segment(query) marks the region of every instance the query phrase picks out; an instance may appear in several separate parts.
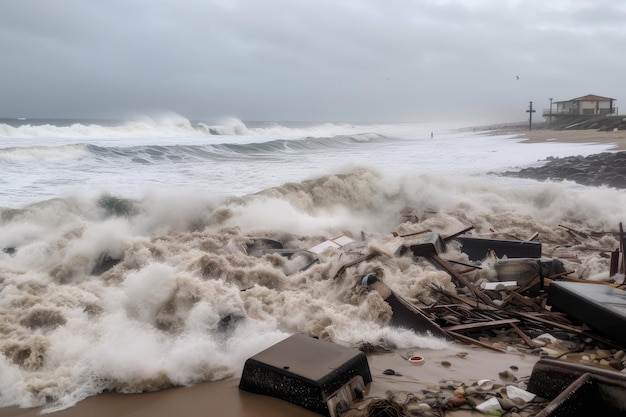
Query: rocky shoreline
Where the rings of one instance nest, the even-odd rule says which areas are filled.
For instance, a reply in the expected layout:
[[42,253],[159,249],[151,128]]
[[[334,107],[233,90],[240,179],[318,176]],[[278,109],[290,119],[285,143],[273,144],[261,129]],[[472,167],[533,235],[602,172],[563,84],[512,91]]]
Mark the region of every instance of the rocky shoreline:
[[590,186],[606,186],[621,189],[626,189],[626,151],[619,152],[605,152],[588,156],[574,156],[559,158],[549,157],[543,166],[524,168],[518,171],[507,171],[500,174],[505,176],[535,179],[541,181],[573,181],[580,184]]

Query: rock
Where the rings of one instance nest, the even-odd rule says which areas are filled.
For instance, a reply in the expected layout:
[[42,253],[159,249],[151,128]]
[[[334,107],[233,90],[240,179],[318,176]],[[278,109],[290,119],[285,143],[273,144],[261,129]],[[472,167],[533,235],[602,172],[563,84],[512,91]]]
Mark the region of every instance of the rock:
[[505,381],[509,381],[512,382],[517,380],[517,377],[510,372],[509,370],[504,370],[506,371],[502,371],[498,374],[501,379]]
[[510,410],[514,408],[518,408],[518,406],[513,400],[506,398],[499,398],[497,399],[499,403],[501,408],[506,411]]

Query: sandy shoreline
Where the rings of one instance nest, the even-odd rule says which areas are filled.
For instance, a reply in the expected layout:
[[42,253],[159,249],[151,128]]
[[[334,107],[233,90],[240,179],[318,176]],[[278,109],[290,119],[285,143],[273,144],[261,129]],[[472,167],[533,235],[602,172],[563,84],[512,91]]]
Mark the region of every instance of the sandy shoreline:
[[[127,416],[140,417],[166,417],[182,415],[189,417],[203,417],[209,415],[217,415],[241,417],[312,417],[320,415],[313,412],[278,399],[242,391],[238,388],[239,378],[222,381],[202,383],[189,387],[175,388],[152,393],[136,394],[125,394],[107,393],[87,399],[68,409],[46,415],[53,417],[80,417],[84,416],[101,417]],[[475,346],[451,342],[446,349],[411,349],[426,358],[422,365],[411,364],[404,357],[410,349],[404,349],[388,353],[367,355],[373,382],[367,387],[366,398],[384,398],[387,392],[417,392],[423,389],[437,389],[442,381],[461,381],[467,384],[483,379],[490,379],[496,384],[506,384],[498,374],[508,370],[522,381],[531,375],[533,364],[540,358],[520,353],[499,353]],[[40,415],[41,408],[24,409],[15,407],[0,409],[0,417],[32,417]],[[479,412],[467,410],[450,411],[446,415],[457,416],[479,416]],[[386,375],[382,372],[391,368],[399,375]]]
[[532,143],[540,143],[553,141],[567,143],[591,143],[595,144],[599,143],[612,145],[611,150],[626,150],[626,131],[621,130],[614,132],[603,132],[595,130],[561,130],[539,129],[530,131],[526,130],[517,130],[504,129],[493,132],[499,134],[514,134],[521,138],[524,138],[523,142]]

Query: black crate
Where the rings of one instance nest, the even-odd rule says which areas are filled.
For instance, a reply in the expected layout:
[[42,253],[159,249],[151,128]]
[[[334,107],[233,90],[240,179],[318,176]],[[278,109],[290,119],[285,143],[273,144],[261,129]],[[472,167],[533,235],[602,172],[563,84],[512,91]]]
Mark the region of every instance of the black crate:
[[246,391],[276,397],[321,414],[331,417],[337,416],[336,406],[339,401],[345,400],[348,404],[361,394],[365,386],[372,381],[367,358],[364,353],[359,350],[320,340],[301,334],[295,334],[248,359],[245,364],[239,388]]

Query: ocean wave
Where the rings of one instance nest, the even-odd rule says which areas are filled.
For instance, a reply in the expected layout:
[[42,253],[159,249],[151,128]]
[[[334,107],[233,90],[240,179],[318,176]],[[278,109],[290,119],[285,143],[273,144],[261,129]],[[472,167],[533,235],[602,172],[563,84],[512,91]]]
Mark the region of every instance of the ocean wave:
[[35,139],[98,139],[111,138],[117,139],[130,138],[180,138],[216,136],[265,136],[291,138],[316,137],[330,137],[340,135],[349,135],[366,133],[372,130],[372,126],[363,126],[348,124],[320,123],[298,123],[289,125],[272,122],[265,122],[247,123],[235,117],[223,118],[214,123],[210,123],[202,121],[191,121],[183,116],[175,115],[169,115],[157,118],[142,117],[128,121],[100,121],[87,122],[79,120],[72,121],[62,120],[14,120],[0,119],[0,138],[16,139],[20,138]]
[[83,144],[70,144],[58,146],[36,146],[14,147],[0,148],[0,160],[15,162],[42,161],[62,161],[73,160],[85,157],[89,155],[89,151],[87,145]]
[[287,153],[295,153],[307,151],[320,151],[372,142],[382,142],[390,139],[381,135],[373,134],[358,134],[350,136],[342,136],[315,138],[270,140],[266,142],[232,143],[225,142],[215,144],[193,145],[157,145],[123,146],[108,146],[83,143],[52,146],[19,146],[0,148],[0,160],[16,162],[41,161],[54,161],[73,160],[86,157],[90,155],[98,160],[107,160],[124,159],[136,162],[155,163],[168,160],[174,162],[188,160],[222,160],[234,157],[239,158],[252,158]]

